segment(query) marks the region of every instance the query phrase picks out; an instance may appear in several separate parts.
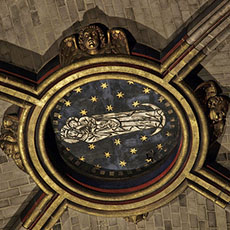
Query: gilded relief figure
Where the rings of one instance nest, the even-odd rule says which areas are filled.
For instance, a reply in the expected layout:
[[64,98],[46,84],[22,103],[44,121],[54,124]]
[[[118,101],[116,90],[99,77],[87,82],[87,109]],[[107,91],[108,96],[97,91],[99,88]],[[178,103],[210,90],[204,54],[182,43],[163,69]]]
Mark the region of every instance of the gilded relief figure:
[[120,135],[143,130],[156,128],[152,134],[154,135],[161,131],[165,125],[166,119],[163,111],[156,106],[151,104],[141,104],[144,106],[151,108],[151,110],[139,110],[127,112],[113,113],[94,115],[90,117],[86,116],[80,117],[82,118],[72,117],[68,118],[65,125],[61,128],[60,134],[61,138],[66,142],[71,143],[76,143],[82,141],[89,143],[96,142],[109,137]]
[[211,143],[215,142],[222,134],[223,133],[226,120],[226,116],[229,108],[230,101],[228,97],[223,95],[220,95],[219,91],[217,84],[213,81],[208,81],[201,84],[196,88],[195,92],[203,106],[208,117],[209,123],[210,123]]
[[134,216],[136,215],[132,216],[124,217],[125,221],[136,224],[143,220],[147,219],[147,218],[149,214],[150,213],[145,213],[143,214],[138,215]]
[[98,25],[92,24],[81,29],[77,38],[77,35],[72,35],[66,38],[61,42],[60,47],[60,55],[59,53],[60,65],[65,66],[75,62],[82,57],[86,57],[103,54],[130,54],[129,49],[128,42],[125,34],[122,30],[118,29],[110,29],[105,33]]
[[19,121],[17,115],[13,114],[10,115],[8,114],[4,116],[2,125],[1,129],[0,142],[0,148],[4,151],[7,156],[12,158],[15,162],[18,167],[22,170],[25,171],[24,165],[23,165],[20,154],[19,149],[17,138],[17,134],[18,124]]

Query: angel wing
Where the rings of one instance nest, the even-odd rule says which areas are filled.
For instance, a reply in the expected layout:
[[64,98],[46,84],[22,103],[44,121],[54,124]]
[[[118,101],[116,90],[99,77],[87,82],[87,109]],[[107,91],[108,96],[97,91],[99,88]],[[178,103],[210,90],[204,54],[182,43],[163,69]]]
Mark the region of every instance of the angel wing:
[[111,29],[107,32],[108,40],[108,44],[110,44],[112,52],[112,53],[117,54],[130,54],[130,52],[127,38],[124,32],[125,31],[123,31],[119,29]]
[[72,35],[62,40],[59,50],[60,50],[59,57],[60,64],[63,66],[65,66],[73,62],[74,57],[77,55],[78,51],[80,52],[80,51],[77,45],[76,39],[74,35]]

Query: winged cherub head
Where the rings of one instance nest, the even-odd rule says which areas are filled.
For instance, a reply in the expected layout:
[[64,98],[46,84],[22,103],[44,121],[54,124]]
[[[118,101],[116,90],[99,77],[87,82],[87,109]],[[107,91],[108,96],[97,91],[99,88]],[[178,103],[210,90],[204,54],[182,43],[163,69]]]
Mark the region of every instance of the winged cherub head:
[[94,25],[90,25],[80,30],[79,35],[78,41],[80,49],[92,55],[98,54],[99,50],[105,47],[106,43],[105,42],[105,36],[103,32],[98,26]]

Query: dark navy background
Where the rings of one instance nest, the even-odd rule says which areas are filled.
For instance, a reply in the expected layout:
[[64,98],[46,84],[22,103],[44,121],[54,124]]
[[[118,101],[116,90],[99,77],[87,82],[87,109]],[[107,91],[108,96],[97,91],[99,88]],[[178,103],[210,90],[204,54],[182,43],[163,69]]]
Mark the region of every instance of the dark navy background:
[[[150,89],[150,93],[145,94],[143,91],[146,86],[137,83],[131,84],[124,80],[99,80],[81,86],[82,92],[78,93],[74,90],[68,94],[58,103],[56,108],[53,110],[52,117],[53,120],[58,119],[58,124],[54,126],[59,130],[65,125],[66,121],[69,117],[82,117],[80,111],[84,109],[87,110],[87,116],[110,113],[126,112],[134,110],[151,110],[151,108],[146,106],[141,106],[135,107],[132,105],[134,101],[139,101],[140,104],[145,103],[153,104],[162,109],[166,117],[166,124],[162,130],[157,134],[153,136],[150,135],[156,129],[149,129],[116,136],[93,143],[95,145],[95,149],[91,150],[89,148],[89,143],[83,142],[82,141],[74,144],[70,144],[60,140],[61,139],[57,137],[59,144],[70,150],[69,153],[71,155],[76,159],[84,156],[86,163],[92,166],[100,165],[103,170],[130,170],[140,168],[147,165],[146,159],[153,159],[148,164],[152,164],[157,162],[170,154],[170,150],[174,148],[178,142],[180,129],[178,120],[175,112],[169,115],[168,111],[173,109],[164,103],[168,102],[164,99],[161,103],[159,99],[162,96]],[[118,92],[124,92],[124,97],[120,99],[116,96]],[[130,152],[131,148],[137,148],[137,152],[134,156]],[[115,139],[120,139],[122,145],[115,145],[114,143]],[[96,96],[98,101],[94,103],[90,100],[92,96]],[[106,106],[110,104],[113,108],[113,111],[107,111]],[[58,113],[61,114],[61,119],[55,118],[54,113]],[[101,86],[102,83],[107,83],[108,87],[104,90]],[[111,156],[110,158],[106,158],[104,154],[106,152],[110,152]],[[64,101],[70,101],[72,106],[66,106]],[[147,136],[147,140],[145,141],[140,140],[141,136]],[[162,143],[163,149],[159,150],[156,146]],[[126,166],[122,167],[120,161],[126,161]],[[171,137],[166,135],[167,131],[171,133]],[[60,155],[64,155],[60,151]]]

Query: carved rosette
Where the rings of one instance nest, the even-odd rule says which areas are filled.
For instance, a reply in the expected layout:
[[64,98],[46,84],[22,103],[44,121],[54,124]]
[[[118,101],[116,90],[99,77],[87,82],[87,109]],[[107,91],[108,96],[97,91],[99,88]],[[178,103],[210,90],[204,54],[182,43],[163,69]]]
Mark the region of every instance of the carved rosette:
[[19,149],[18,142],[18,134],[17,136],[18,126],[19,120],[17,115],[15,114],[6,114],[3,119],[1,130],[0,141],[0,147],[7,156],[13,159],[16,164],[19,168],[25,172],[26,172],[25,168],[22,161]]

